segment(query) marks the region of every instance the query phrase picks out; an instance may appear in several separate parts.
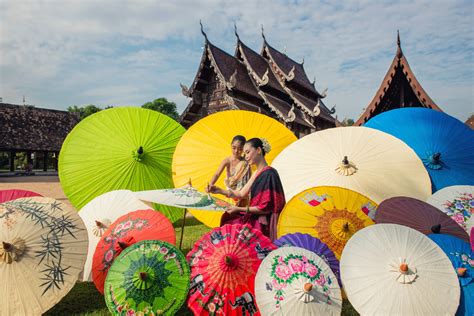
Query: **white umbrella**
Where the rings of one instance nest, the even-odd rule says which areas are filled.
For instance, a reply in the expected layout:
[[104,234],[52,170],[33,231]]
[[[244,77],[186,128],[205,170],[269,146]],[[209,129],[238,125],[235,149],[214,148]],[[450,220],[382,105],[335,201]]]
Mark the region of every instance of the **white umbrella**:
[[474,186],[460,185],[446,187],[436,192],[430,197],[428,198],[427,202],[444,212],[465,229],[468,234],[470,234],[471,229],[474,225],[474,219],[472,216],[472,212],[474,209]]
[[460,298],[460,288],[455,271],[447,256],[436,244],[423,234],[413,229],[404,226],[393,224],[377,224],[365,228],[356,233],[348,242],[343,251],[340,263],[341,279],[348,298],[356,310],[362,315],[454,315],[458,307]]
[[86,257],[87,245],[87,233],[83,223],[76,211],[55,199],[42,197],[29,197],[7,202],[0,205],[0,315],[40,315],[52,307],[64,297],[74,285],[82,269]]
[[255,280],[255,291],[257,304],[262,315],[340,315],[342,306],[341,292],[335,275],[324,260],[311,251],[297,247],[283,247],[271,252],[262,262],[258,270]]
[[92,265],[92,259],[98,242],[108,226],[121,216],[133,211],[149,209],[151,208],[136,198],[130,190],[116,190],[114,191],[110,191],[95,198],[88,203],[80,210],[79,214],[86,226],[89,238],[89,243],[88,252],[83,274],[83,281],[92,281],[91,273]]
[[378,204],[383,200],[395,196],[407,196],[425,200],[431,195],[431,182],[428,174],[422,162],[413,150],[400,140],[388,134],[372,129],[364,127],[339,127],[325,130],[310,134],[289,145],[273,161],[272,165],[279,173],[284,189],[286,200],[290,201],[292,197],[308,188],[318,186],[337,186],[353,190],[369,198]]

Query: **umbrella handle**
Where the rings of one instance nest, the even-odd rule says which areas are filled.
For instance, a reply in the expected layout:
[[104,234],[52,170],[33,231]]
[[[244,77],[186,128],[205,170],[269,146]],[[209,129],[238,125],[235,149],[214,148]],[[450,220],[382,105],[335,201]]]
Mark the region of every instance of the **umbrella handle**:
[[180,241],[179,245],[179,249],[182,250],[182,242],[184,233],[185,221],[187,210],[185,207],[183,214],[183,219],[182,223]]

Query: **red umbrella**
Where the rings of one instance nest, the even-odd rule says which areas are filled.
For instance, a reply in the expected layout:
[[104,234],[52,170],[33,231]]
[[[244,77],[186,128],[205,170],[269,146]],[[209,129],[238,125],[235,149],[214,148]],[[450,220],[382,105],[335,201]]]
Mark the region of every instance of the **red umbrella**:
[[449,234],[457,237],[469,242],[469,237],[464,229],[460,226],[450,217],[440,210],[429,204],[420,200],[407,197],[395,197],[383,201],[378,207],[375,217],[376,223],[390,223],[403,225],[414,229],[426,235],[436,233]]
[[112,264],[114,259],[127,247],[137,242],[144,240],[161,240],[175,245],[176,241],[175,231],[169,219],[159,212],[150,209],[148,210],[140,210],[129,213],[119,218],[113,223],[109,227],[105,232],[98,243],[93,257],[92,270],[92,277],[98,291],[103,294],[104,289],[104,285],[108,270]]
[[188,303],[188,307],[197,315],[260,315],[255,301],[254,282],[255,276],[261,262],[267,254],[276,248],[269,239],[258,230],[253,229],[247,225],[234,224],[216,228],[202,237],[194,246],[193,250],[188,253],[187,258],[191,268],[191,282]]
[[38,193],[26,190],[16,189],[10,189],[6,190],[0,190],[0,203],[2,203],[20,198],[28,197],[39,196],[41,197],[42,195]]

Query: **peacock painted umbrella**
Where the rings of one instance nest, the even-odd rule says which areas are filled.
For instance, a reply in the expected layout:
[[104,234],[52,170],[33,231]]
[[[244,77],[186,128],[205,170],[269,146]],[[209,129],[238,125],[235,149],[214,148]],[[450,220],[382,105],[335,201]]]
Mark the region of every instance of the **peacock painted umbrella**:
[[183,254],[171,244],[156,240],[146,240],[137,243],[124,250],[110,268],[105,284],[105,300],[110,312],[114,315],[175,315],[186,299],[188,293],[190,272],[189,267]]
[[88,232],[89,242],[88,253],[83,274],[83,281],[92,281],[91,271],[92,267],[92,259],[97,245],[100,239],[111,223],[121,216],[133,211],[147,209],[150,207],[138,200],[130,190],[116,190],[114,191],[110,191],[95,198],[88,203],[79,211],[79,215],[83,220]]
[[269,239],[258,230],[254,229],[247,225],[231,224],[213,229],[197,241],[192,250],[188,253],[187,258],[191,268],[191,282],[188,302],[188,306],[195,315],[247,315],[260,315],[255,301],[254,282],[256,273],[261,262],[267,254],[276,248]]
[[376,130],[364,127],[342,127],[323,130],[308,135],[291,144],[276,157],[272,165],[279,172],[287,201],[300,192],[314,186],[336,186],[350,189],[366,196],[377,203],[393,196],[409,196],[426,200],[431,194],[431,185],[428,173],[423,164],[413,150],[400,140],[393,136]]
[[342,307],[341,292],[336,277],[323,258],[306,249],[291,246],[280,248],[271,252],[262,262],[255,278],[255,293],[258,306],[262,315],[303,315],[307,316],[326,315],[340,315]]
[[430,234],[434,233],[449,234],[457,237],[469,242],[469,237],[464,229],[460,226],[452,219],[447,215],[438,209],[427,203],[413,198],[403,197],[395,197],[383,201],[378,207],[375,219],[376,223],[389,223],[398,224],[410,227],[424,234]]
[[327,245],[334,253],[338,259],[339,258],[346,243],[353,234],[364,227],[374,224],[373,220],[365,213],[375,212],[377,204],[368,198],[356,192],[344,188],[324,186],[325,187],[316,187],[306,190],[295,196],[288,202],[279,217],[277,232],[278,236],[280,237],[286,234],[299,232],[309,234],[317,238]]
[[[281,123],[265,115],[254,112],[237,110],[219,112],[208,116],[198,121],[189,128],[178,143],[173,159],[173,178],[175,187],[182,187],[191,179],[194,187],[202,192],[211,179],[223,159],[231,155],[230,144],[234,136],[242,135],[248,139],[255,137],[266,138],[273,149],[265,157],[269,163],[287,146],[296,140],[295,135]],[[191,209],[191,213],[199,220],[209,227],[218,227],[223,212],[212,213]],[[225,187],[224,181],[225,173],[215,184],[221,187]]]
[[38,196],[42,196],[41,194],[34,192],[26,190],[18,189],[9,189],[7,190],[0,190],[0,203],[2,203],[20,198]]
[[40,315],[55,305],[71,290],[83,268],[87,251],[87,231],[76,211],[61,202],[51,198],[41,197],[28,197],[18,199],[0,204],[0,315]]
[[104,293],[104,283],[109,269],[116,257],[126,248],[139,241],[146,240],[161,240],[172,244],[176,243],[175,231],[170,221],[160,212],[149,209],[134,211],[122,216],[109,226],[98,243],[93,255],[92,264],[92,278],[96,287],[100,293]]
[[459,282],[461,286],[461,297],[459,307],[455,315],[474,315],[474,257],[471,249],[469,243],[450,235],[442,234],[431,234],[427,236],[438,245],[443,250],[450,260],[458,276]]
[[474,186],[448,186],[434,193],[426,202],[439,209],[448,215],[469,233],[474,224],[474,218],[472,214],[474,210]]
[[[173,153],[178,142],[185,130],[182,126],[172,119],[165,115],[151,110],[133,107],[123,107],[104,110],[94,114],[81,121],[67,136],[62,146],[59,158],[59,175],[61,184],[66,195],[73,205],[79,210],[94,198],[109,191],[124,189],[138,191],[160,189],[173,187],[171,172],[171,165]],[[167,207],[157,208],[173,221],[179,218],[182,214],[178,210]]]
[[433,192],[452,185],[474,185],[474,131],[462,122],[446,113],[424,108],[401,108],[382,113],[369,120],[364,126],[376,129],[392,135],[400,139],[413,149],[423,162],[431,178]]

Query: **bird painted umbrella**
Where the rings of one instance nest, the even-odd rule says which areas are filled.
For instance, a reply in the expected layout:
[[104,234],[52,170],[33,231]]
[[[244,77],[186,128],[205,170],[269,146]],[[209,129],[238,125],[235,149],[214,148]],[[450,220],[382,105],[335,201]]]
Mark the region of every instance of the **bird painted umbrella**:
[[88,232],[89,242],[88,253],[83,274],[83,281],[92,281],[91,271],[92,267],[92,259],[97,245],[100,239],[111,223],[121,216],[133,211],[146,209],[150,208],[146,204],[138,200],[130,190],[116,190],[114,191],[110,191],[95,198],[88,203],[79,211],[79,215],[83,220]]
[[0,190],[0,203],[2,203],[20,198],[28,197],[39,196],[41,197],[42,195],[38,193],[26,190],[16,189],[10,189],[6,190]]
[[[62,146],[58,164],[60,181],[65,194],[74,206],[79,210],[95,197],[110,191],[124,189],[138,191],[168,188],[174,187],[171,172],[172,155],[179,140],[185,130],[182,126],[172,119],[165,115],[151,110],[133,107],[123,107],[104,110],[94,114],[81,121],[67,136]],[[181,213],[177,209],[165,207],[156,207],[173,221],[181,217]]]
[[395,197],[383,201],[378,207],[375,219],[376,223],[389,223],[398,224],[410,227],[422,233],[427,234],[437,233],[448,234],[455,236],[469,242],[469,237],[463,228],[456,223],[453,219],[435,207],[425,202],[413,198],[403,197]]
[[190,272],[189,267],[184,256],[177,248],[166,242],[155,240],[147,240],[136,243],[124,250],[113,264],[108,272],[105,284],[105,300],[110,312],[114,315],[175,315],[186,299],[189,287],[189,280]]
[[474,218],[472,214],[474,210],[474,186],[448,186],[434,193],[426,202],[441,210],[449,216],[469,233],[474,224]]
[[[269,163],[287,146],[296,140],[296,136],[291,131],[278,121],[265,115],[254,112],[237,110],[219,112],[203,118],[192,125],[183,136],[176,147],[173,157],[173,178],[175,187],[182,187],[191,179],[194,187],[203,192],[223,159],[231,155],[230,144],[234,136],[242,135],[248,138],[258,137],[267,139],[273,149],[265,157]],[[191,213],[200,221],[210,227],[218,227],[223,212],[211,213],[190,208]],[[221,187],[225,187],[223,176],[215,184]]]
[[277,232],[278,236],[280,237],[286,234],[298,232],[309,234],[319,239],[333,251],[337,258],[339,258],[348,239],[357,231],[374,223],[366,213],[374,212],[377,206],[375,202],[364,196],[348,189],[337,187],[315,187],[304,191],[292,198],[286,205],[279,217]]
[[323,258],[306,249],[291,246],[280,248],[271,252],[262,262],[255,277],[255,293],[258,306],[262,315],[303,315],[308,316],[315,315],[340,315],[342,307],[341,292],[336,277]]
[[84,266],[87,250],[87,231],[82,221],[75,210],[52,198],[40,197],[28,197],[14,200],[0,204],[0,315],[40,315],[55,305],[71,290]]
[[161,240],[172,244],[176,243],[175,231],[170,221],[160,212],[149,209],[134,211],[122,216],[109,226],[98,243],[93,256],[92,269],[92,278],[96,287],[100,293],[104,293],[104,284],[108,271],[114,260],[122,251],[122,250],[139,241],[146,240]]
[[344,250],[340,261],[342,282],[348,298],[354,308],[362,315],[454,315],[459,305],[460,291],[458,279],[446,254],[429,238],[417,231],[408,227],[394,224],[378,224],[365,228],[354,235],[348,242]]
[[428,173],[420,160],[413,150],[400,140],[393,136],[376,130],[364,127],[342,127],[328,129],[316,132],[301,138],[284,149],[275,159],[271,166],[277,169],[281,179],[287,201],[300,192],[314,186],[335,186],[347,188],[369,197],[376,203],[393,196],[411,196],[426,200],[431,194],[431,186]]
[[474,185],[474,131],[462,122],[446,113],[424,108],[401,108],[382,113],[369,120],[364,126],[376,129],[392,135],[400,139],[413,149],[423,162],[431,178],[433,192],[452,185]]
[[474,257],[471,249],[469,243],[450,235],[442,234],[431,234],[427,236],[438,245],[443,250],[450,260],[458,276],[461,287],[461,294],[460,305],[455,315],[474,315]]
[[191,268],[191,282],[188,302],[188,306],[195,315],[216,315],[220,314],[227,315],[260,315],[255,300],[254,281],[259,265],[266,255],[276,248],[269,239],[258,230],[254,229],[247,225],[231,224],[214,229],[205,235],[195,244],[193,249],[188,253],[187,258]]

